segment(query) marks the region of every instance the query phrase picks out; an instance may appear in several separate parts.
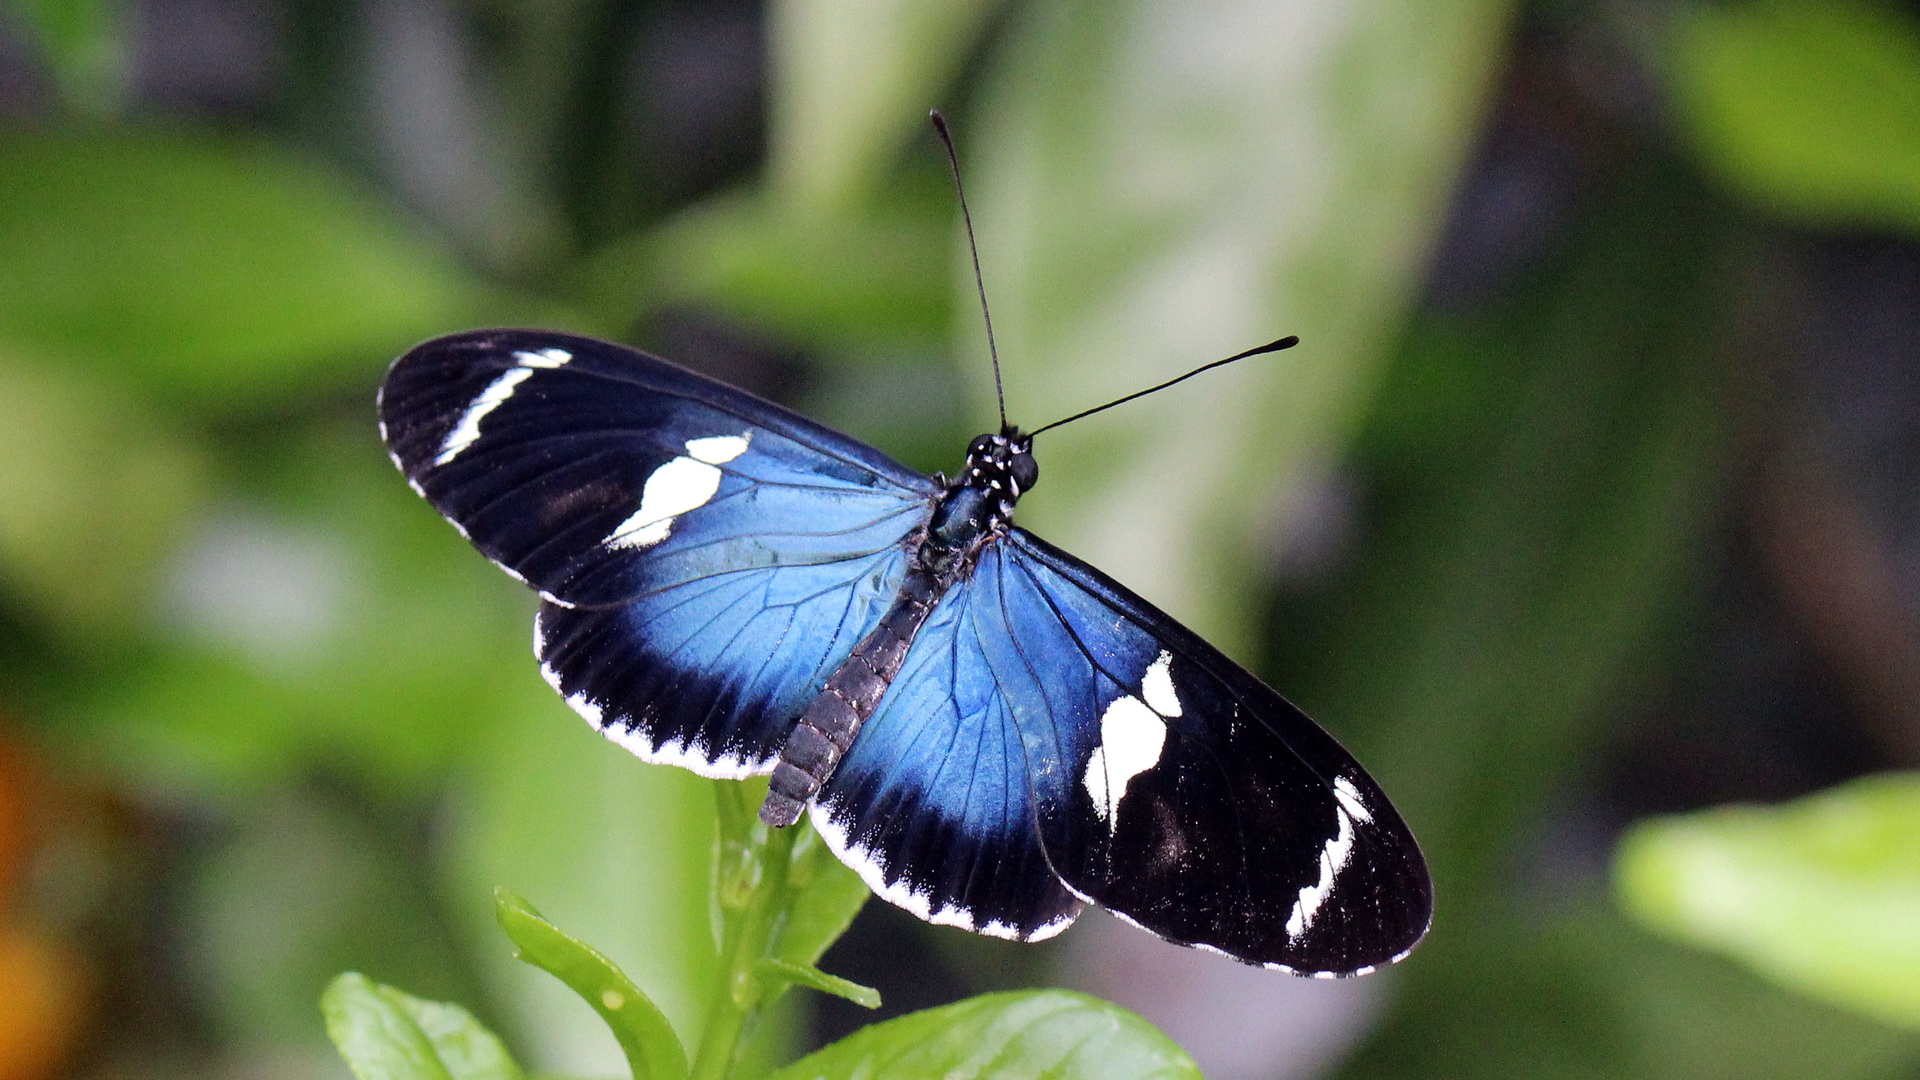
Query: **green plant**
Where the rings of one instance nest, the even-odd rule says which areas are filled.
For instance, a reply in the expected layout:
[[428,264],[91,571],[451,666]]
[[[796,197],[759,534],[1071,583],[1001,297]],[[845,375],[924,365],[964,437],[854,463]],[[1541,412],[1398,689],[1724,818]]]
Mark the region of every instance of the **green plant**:
[[[863,882],[836,859],[810,827],[769,829],[754,816],[763,783],[715,782],[719,827],[713,854],[712,903],[714,942],[721,971],[691,1057],[668,1019],[619,967],[597,950],[556,928],[519,895],[496,889],[496,916],[521,959],[554,975],[599,1014],[623,1050],[634,1080],[721,1080],[758,1071],[751,1052],[757,1019],[793,985],[804,986],[877,1009],[878,992],[819,970],[816,962],[848,926],[869,895]],[[1140,1080],[1200,1077],[1186,1053],[1139,1017],[1093,998],[1060,990],[987,994],[874,1025],[772,1073],[777,1080],[866,1076],[967,1078],[974,1077]],[[519,1080],[524,1075],[497,1036],[459,1006],[422,1000],[353,972],[336,977],[321,999],[329,1034],[360,1080]]]
[[1614,879],[1623,906],[1642,923],[1664,935],[1733,958],[1787,988],[1899,1027],[1920,1028],[1920,839],[1920,774],[1894,773],[1864,778],[1778,807],[1732,806],[1643,822],[1626,835],[1618,850]]

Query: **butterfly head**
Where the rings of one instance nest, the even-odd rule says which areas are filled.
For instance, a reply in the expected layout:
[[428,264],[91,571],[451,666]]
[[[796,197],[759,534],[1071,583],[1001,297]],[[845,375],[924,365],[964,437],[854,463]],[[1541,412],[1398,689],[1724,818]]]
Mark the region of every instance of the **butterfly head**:
[[1032,454],[1032,437],[1010,427],[997,434],[983,434],[975,438],[969,446],[964,482],[999,494],[1010,513],[1013,502],[1035,485],[1038,475],[1038,466]]
[[967,549],[993,535],[1010,523],[1016,501],[1037,482],[1038,469],[1031,452],[1032,437],[1009,428],[998,434],[984,434],[975,438],[969,446],[965,470],[945,491],[929,523],[929,532],[941,548],[952,551]]

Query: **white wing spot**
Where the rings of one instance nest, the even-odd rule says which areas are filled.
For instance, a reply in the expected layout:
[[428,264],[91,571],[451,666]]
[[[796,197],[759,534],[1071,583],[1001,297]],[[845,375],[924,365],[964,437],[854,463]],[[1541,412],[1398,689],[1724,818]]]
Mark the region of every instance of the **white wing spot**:
[[514,354],[519,365],[502,374],[476,397],[453,430],[449,432],[433,465],[438,466],[447,464],[478,439],[480,423],[488,414],[510,398],[519,384],[531,376],[535,368],[552,369],[561,367],[573,358],[565,349],[549,348],[537,352],[521,351]]
[[1358,790],[1347,777],[1336,777],[1333,783],[1335,797],[1351,816],[1363,823],[1371,823],[1373,819],[1371,812],[1366,806]]
[[1102,716],[1100,741],[1089,758],[1083,783],[1101,820],[1117,831],[1117,811],[1132,778],[1156,766],[1163,750],[1167,731],[1164,718],[1182,716],[1183,709],[1170,675],[1171,653],[1163,649],[1142,675],[1140,696],[1124,695],[1112,702]]
[[454,428],[450,431],[433,463],[436,467],[445,465],[474,443],[479,438],[481,421],[492,411],[511,398],[518,385],[533,374],[531,368],[520,366],[509,370],[498,377],[475,398]]
[[748,447],[751,432],[736,436],[717,436],[688,440],[686,444],[687,454],[700,461],[715,465],[727,463],[742,455]]
[[609,548],[644,548],[667,539],[676,517],[707,504],[717,492],[723,476],[717,465],[733,460],[746,450],[751,432],[738,436],[718,436],[688,440],[686,444],[688,455],[674,458],[657,468],[644,483],[640,508],[615,529],[604,541]]
[[553,369],[561,367],[573,358],[571,353],[557,348],[548,348],[536,352],[522,351],[515,354],[516,359],[525,367]]
[[[1310,928],[1319,910],[1331,894],[1337,875],[1345,868],[1351,857],[1354,834],[1353,819],[1346,808],[1344,798],[1336,809],[1338,824],[1336,835],[1327,841],[1320,855],[1318,879],[1315,884],[1301,888],[1285,926],[1290,941],[1297,943]],[[1340,790],[1336,782],[1336,793]]]
[[1182,715],[1183,709],[1172,682],[1170,670],[1171,658],[1170,652],[1163,650],[1146,671],[1142,680],[1142,695],[1146,704],[1162,717],[1178,717]]
[[1166,737],[1166,726],[1160,715],[1138,698],[1124,694],[1108,707],[1101,719],[1101,742],[1094,750],[1088,762],[1083,782],[1098,815],[1111,829],[1118,830],[1117,812],[1131,779],[1157,765]]

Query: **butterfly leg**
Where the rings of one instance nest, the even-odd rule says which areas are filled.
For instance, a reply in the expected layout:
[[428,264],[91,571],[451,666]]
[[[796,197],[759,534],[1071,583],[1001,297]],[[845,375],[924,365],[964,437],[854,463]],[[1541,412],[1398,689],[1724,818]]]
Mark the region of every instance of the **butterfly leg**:
[[917,565],[906,574],[898,597],[878,626],[860,642],[834,672],[804,712],[783,747],[760,812],[762,822],[778,827],[794,824],[849,749],[862,724],[872,714],[899,671],[910,644],[948,584],[937,572]]

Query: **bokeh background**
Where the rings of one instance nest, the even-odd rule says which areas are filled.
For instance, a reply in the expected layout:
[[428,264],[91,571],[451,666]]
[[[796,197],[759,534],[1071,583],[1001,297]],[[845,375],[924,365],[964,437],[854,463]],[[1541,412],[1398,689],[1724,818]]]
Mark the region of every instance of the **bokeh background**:
[[[9,0],[0,10],[0,1079],[346,1076],[322,1037],[316,994],[343,968],[471,1007],[544,1071],[612,1077],[620,1058],[585,1007],[512,960],[490,920],[489,887],[506,884],[622,963],[685,1026],[711,978],[705,893],[712,800],[703,780],[641,764],[593,735],[544,688],[527,653],[531,597],[481,560],[400,481],[377,442],[371,398],[386,362],[420,338],[484,324],[546,325],[627,340],[805,410],[932,472],[993,418],[990,377],[945,165],[923,119],[938,104],[957,128],[1015,421],[1031,427],[1288,332],[1306,342],[1047,436],[1023,522],[1110,571],[1262,672],[1357,751],[1422,838],[1439,886],[1436,928],[1414,957],[1384,976],[1333,984],[1288,980],[1161,944],[1092,913],[1061,941],[1028,948],[931,928],[876,902],[823,966],[882,989],[892,1013],[1011,985],[1077,985],[1138,1008],[1189,1047],[1216,1080],[1307,1077],[1880,1078],[1920,1071],[1920,801],[1897,771],[1920,757],[1920,5],[1851,0],[713,0]],[[864,1022],[853,1006],[809,1000],[774,1018],[768,1039],[797,1051]],[[1657,818],[1742,802],[1783,808]]]

